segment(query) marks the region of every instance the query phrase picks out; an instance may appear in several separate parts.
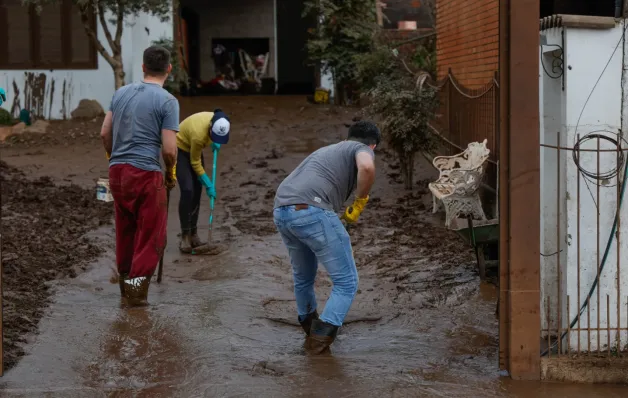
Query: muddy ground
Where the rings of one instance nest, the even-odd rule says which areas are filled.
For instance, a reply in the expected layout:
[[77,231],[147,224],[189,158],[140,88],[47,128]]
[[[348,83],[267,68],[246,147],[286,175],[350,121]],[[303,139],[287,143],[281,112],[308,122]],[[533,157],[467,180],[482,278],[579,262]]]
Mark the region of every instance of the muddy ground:
[[[14,138],[0,149],[3,161],[20,170],[21,197],[3,188],[3,257],[10,252],[17,266],[5,266],[5,301],[15,300],[7,292],[20,292],[22,282],[9,273],[15,271],[31,282],[35,269],[55,281],[23,289],[42,290],[28,302],[29,323],[17,315],[10,327],[17,332],[4,338],[16,355],[25,354],[0,382],[5,396],[229,397],[330,396],[452,397],[625,396],[625,390],[514,383],[500,380],[497,368],[497,322],[494,315],[496,290],[492,284],[479,284],[472,251],[455,235],[443,228],[443,216],[430,214],[426,183],[436,176],[428,162],[417,160],[416,187],[411,193],[402,189],[394,156],[383,148],[376,151],[378,178],[370,202],[358,225],[350,230],[360,277],[360,290],[330,357],[308,358],[301,348],[303,336],[297,324],[289,260],[272,223],[272,203],[276,186],[310,151],[342,139],[356,110],[310,105],[303,98],[287,97],[182,98],[182,116],[219,106],[232,116],[233,140],[220,152],[214,238],[229,245],[229,251],[214,257],[183,256],[178,253],[176,204],[179,192],[172,192],[163,284],[151,286],[148,309],[120,310],[117,286],[109,284],[113,262],[113,226],[106,225],[112,206],[94,202],[96,178],[106,176],[107,166],[98,135],[100,121],[53,123],[49,135]],[[331,285],[322,269],[315,287],[322,307]],[[5,207],[21,215],[21,224],[6,228]],[[201,235],[207,232],[208,205],[203,203],[199,225]],[[46,175],[62,188],[36,182]],[[37,201],[46,198],[55,204],[37,207]],[[37,236],[34,244],[20,237]],[[15,248],[9,251],[6,242],[12,242]]]
[[95,200],[93,190],[71,185],[61,188],[55,185],[50,177],[42,177],[29,181],[23,172],[0,161],[0,178],[2,214],[3,316],[4,326],[4,367],[9,370],[24,353],[23,347],[29,334],[35,332],[52,293],[48,282],[76,277],[77,273],[84,271],[89,263],[102,254],[105,250],[83,235],[110,222],[113,213],[111,207]]

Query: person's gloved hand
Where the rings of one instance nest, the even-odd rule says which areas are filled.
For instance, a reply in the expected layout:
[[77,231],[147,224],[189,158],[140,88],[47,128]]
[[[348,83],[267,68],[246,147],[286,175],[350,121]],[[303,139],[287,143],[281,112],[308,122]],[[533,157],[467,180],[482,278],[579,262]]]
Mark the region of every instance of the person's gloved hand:
[[211,148],[213,153],[214,152],[219,152],[221,147],[221,145],[216,143],[212,143]]
[[174,188],[176,185],[177,180],[176,175],[176,164],[169,170],[167,170],[165,177],[165,183],[166,187],[170,190]]
[[205,188],[208,197],[216,199],[216,192],[214,184],[211,181],[207,175],[208,174],[204,174],[199,177],[200,181]]
[[353,223],[357,222],[360,215],[364,209],[369,199],[368,195],[364,198],[356,198],[352,205],[351,205],[346,209],[344,214],[340,218],[348,223]]

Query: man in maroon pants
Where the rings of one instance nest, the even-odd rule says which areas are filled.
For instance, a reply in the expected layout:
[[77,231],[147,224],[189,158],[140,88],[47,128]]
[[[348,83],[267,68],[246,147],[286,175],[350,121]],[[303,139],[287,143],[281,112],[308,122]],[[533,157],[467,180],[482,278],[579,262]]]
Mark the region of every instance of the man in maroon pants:
[[[116,90],[102,126],[101,135],[109,163],[109,182],[115,205],[116,249],[116,259],[120,280],[121,297],[131,306],[146,305],[149,283],[165,247],[167,220],[167,189],[172,189],[176,182],[176,134],[179,124],[179,105],[177,100],[162,87],[171,70],[170,53],[164,47],[152,46],[145,50],[143,56],[144,78],[142,82],[127,85]],[[164,179],[160,162],[160,151],[167,169]]]

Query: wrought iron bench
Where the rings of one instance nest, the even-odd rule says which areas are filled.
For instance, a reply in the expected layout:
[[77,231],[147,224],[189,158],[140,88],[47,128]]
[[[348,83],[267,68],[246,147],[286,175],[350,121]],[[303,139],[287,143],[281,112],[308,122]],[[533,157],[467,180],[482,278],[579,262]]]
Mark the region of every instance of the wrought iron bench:
[[429,188],[433,196],[433,213],[437,212],[442,201],[446,214],[446,227],[450,227],[452,221],[462,215],[467,215],[479,220],[486,220],[486,216],[483,210],[478,191],[484,175],[490,152],[486,145],[486,138],[482,143],[476,142],[470,143],[465,151],[453,156],[439,156],[434,158],[433,165],[440,172],[437,180],[429,184]]

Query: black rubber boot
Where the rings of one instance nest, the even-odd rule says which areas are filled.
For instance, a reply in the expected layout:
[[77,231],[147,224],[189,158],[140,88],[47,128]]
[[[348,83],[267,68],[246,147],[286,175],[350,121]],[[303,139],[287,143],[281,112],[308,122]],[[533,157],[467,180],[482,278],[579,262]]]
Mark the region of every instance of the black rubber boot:
[[128,277],[128,273],[121,273],[119,276],[119,285],[120,289],[121,297],[125,297],[125,285],[124,283],[125,281]]
[[303,329],[307,336],[309,336],[312,323],[313,319],[319,319],[319,315],[315,309],[314,311],[308,314],[302,322],[299,318],[298,320]]
[[327,351],[332,343],[333,343],[337,335],[339,327],[325,322],[319,319],[313,319],[311,325],[310,334],[308,338],[308,343],[306,347],[309,354],[317,355]]
[[125,293],[127,300],[127,304],[132,307],[144,306],[148,305],[147,296],[151,278],[151,275],[146,277],[138,277],[130,279],[126,279],[124,287]]

